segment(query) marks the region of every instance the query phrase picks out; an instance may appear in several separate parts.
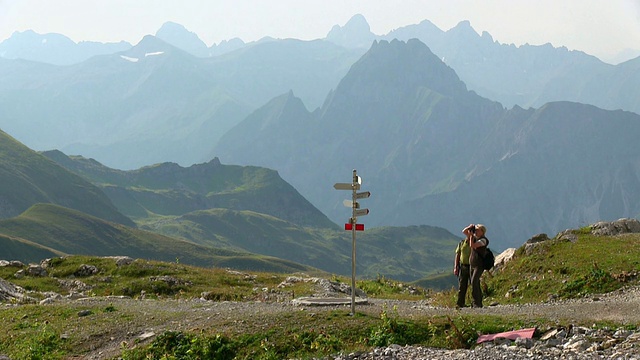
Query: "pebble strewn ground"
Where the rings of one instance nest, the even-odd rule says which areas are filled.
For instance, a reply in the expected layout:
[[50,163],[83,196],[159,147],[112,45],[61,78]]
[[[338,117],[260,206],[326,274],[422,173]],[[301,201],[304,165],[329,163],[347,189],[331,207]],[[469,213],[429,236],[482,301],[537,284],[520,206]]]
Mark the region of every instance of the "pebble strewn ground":
[[[392,311],[403,317],[414,317],[474,314],[509,316],[533,320],[541,318],[556,320],[561,324],[592,324],[597,322],[608,321],[625,325],[623,329],[600,329],[575,326],[555,329],[538,329],[544,334],[533,339],[499,339],[481,344],[470,350],[449,350],[410,346],[394,345],[364,353],[336,354],[322,360],[339,360],[470,359],[497,360],[508,359],[609,359],[640,360],[640,286],[626,288],[607,294],[572,300],[553,301],[540,304],[488,306],[480,309],[472,308],[455,309],[431,306],[428,301],[407,301],[370,299],[367,305],[357,305],[356,311],[377,315],[384,311]],[[120,310],[146,314],[143,322],[125,321],[120,324],[119,332],[108,339],[97,339],[90,353],[86,354],[83,359],[108,359],[116,357],[121,353],[122,345],[150,341],[155,335],[167,330],[186,331],[224,323],[242,328],[242,322],[233,322],[238,313],[259,322],[272,317],[263,315],[283,314],[294,311],[307,311],[315,313],[349,307],[349,305],[315,306],[296,305],[291,299],[280,299],[276,302],[265,301],[247,302],[220,302],[201,299],[189,300],[143,300],[124,297],[111,297],[101,298],[78,296],[54,296],[41,302],[42,306],[54,306],[58,303],[72,301],[90,308],[102,308],[113,305]],[[265,322],[264,327],[273,326]]]
[[[609,359],[632,360],[640,360],[640,287],[631,287],[596,297],[540,304],[533,304],[517,306],[497,306],[478,309],[461,309],[460,313],[469,312],[537,317],[544,315],[548,318],[600,321],[605,319],[628,324],[627,329],[595,329],[580,327],[573,327],[569,329],[551,329],[537,339],[517,339],[513,341],[506,339],[499,339],[481,344],[470,350],[448,350],[411,346],[394,345],[384,348],[379,348],[367,353],[342,354],[324,358],[323,360],[413,360],[425,359],[434,360],[466,359],[499,360],[513,359],[518,360],[558,359],[577,360]],[[452,311],[421,304],[416,304],[410,308],[416,311],[443,313]],[[411,311],[397,302],[393,304],[399,311],[407,315]]]
[[[384,310],[388,311],[393,308],[400,316],[451,315],[474,313],[515,316],[530,318],[558,318],[564,325],[574,320],[581,323],[599,321],[606,319],[625,324],[627,329],[594,329],[575,326],[567,329],[544,329],[544,338],[510,340],[502,339],[481,344],[472,349],[449,350],[410,346],[393,345],[385,348],[378,348],[366,353],[336,354],[321,360],[423,360],[477,359],[487,360],[526,359],[556,359],[579,360],[605,359],[640,360],[640,287],[632,287],[601,296],[574,300],[516,306],[510,305],[491,306],[480,309],[467,308],[459,310],[431,306],[422,301],[371,300],[368,305],[359,305],[356,311],[377,314]],[[332,310],[337,307],[307,307],[294,305],[290,302],[233,302],[189,301],[144,301],[123,299],[115,306],[142,306],[141,310],[152,314],[155,308],[182,312],[186,309],[192,314],[171,325],[173,330],[184,330],[205,326],[216,317],[229,317],[239,312],[257,319],[264,314],[275,314],[296,311],[322,312]],[[115,343],[112,348],[104,347],[89,355],[84,359],[105,359],[119,354]],[[135,337],[145,334],[161,333],[162,329],[158,327],[145,329],[131,329],[130,334]]]

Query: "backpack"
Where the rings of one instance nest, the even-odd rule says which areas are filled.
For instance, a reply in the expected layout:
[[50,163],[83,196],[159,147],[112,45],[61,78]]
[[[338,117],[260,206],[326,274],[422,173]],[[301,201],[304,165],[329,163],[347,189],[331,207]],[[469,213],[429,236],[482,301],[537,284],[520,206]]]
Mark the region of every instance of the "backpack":
[[495,264],[495,257],[493,253],[489,248],[488,246],[489,244],[489,240],[485,237],[483,236],[484,239],[486,239],[487,243],[485,247],[484,255],[481,256],[482,262],[482,266],[485,271],[493,268]]
[[493,253],[487,246],[484,257],[482,259],[483,266],[484,270],[489,270],[493,268],[495,263],[495,258]]

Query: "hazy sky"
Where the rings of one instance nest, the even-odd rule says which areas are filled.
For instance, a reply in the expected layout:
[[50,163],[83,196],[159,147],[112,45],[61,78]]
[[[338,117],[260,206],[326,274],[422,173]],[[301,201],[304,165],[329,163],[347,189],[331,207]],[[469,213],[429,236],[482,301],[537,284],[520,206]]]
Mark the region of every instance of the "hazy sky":
[[310,40],[325,37],[333,25],[344,25],[355,13],[364,15],[375,34],[382,35],[396,28],[429,20],[444,31],[467,19],[477,32],[488,31],[498,42],[519,45],[527,43],[535,45],[548,43],[586,52],[606,60],[627,49],[640,50],[640,0],[312,0],[63,0],[0,0],[0,41],[10,37],[14,31],[33,30],[40,34],[61,33],[76,41],[116,42],[122,40],[135,44],[148,34],[154,34],[167,21],[177,22],[196,34],[208,45],[236,37],[247,42],[257,40],[265,36]]

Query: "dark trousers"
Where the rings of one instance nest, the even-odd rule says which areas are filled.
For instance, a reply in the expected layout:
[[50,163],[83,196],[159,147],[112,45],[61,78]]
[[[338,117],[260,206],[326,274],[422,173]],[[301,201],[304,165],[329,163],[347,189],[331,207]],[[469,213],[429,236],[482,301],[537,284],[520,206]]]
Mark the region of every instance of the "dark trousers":
[[459,281],[459,286],[457,302],[457,307],[465,307],[465,300],[470,280],[470,269],[469,265],[461,265],[459,271],[458,275]]
[[469,269],[471,269],[471,285],[472,289],[473,307],[482,307],[482,291],[480,283],[480,279],[484,270],[481,266],[473,266]]

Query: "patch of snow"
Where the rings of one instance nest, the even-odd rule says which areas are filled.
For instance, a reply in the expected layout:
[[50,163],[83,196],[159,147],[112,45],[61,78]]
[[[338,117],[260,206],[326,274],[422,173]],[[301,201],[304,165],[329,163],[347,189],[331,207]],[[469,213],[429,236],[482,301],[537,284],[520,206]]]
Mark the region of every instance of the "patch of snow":
[[517,151],[512,151],[510,150],[504,155],[503,156],[499,161],[503,161],[506,160],[515,155],[519,152]]
[[164,52],[162,51],[158,51],[160,52],[147,53],[146,52],[145,57],[151,56],[155,56],[164,54]]
[[139,59],[138,58],[134,58],[122,55],[119,56],[123,59],[134,63],[139,61]]
[[42,39],[42,44],[46,44],[47,43],[47,39]]

